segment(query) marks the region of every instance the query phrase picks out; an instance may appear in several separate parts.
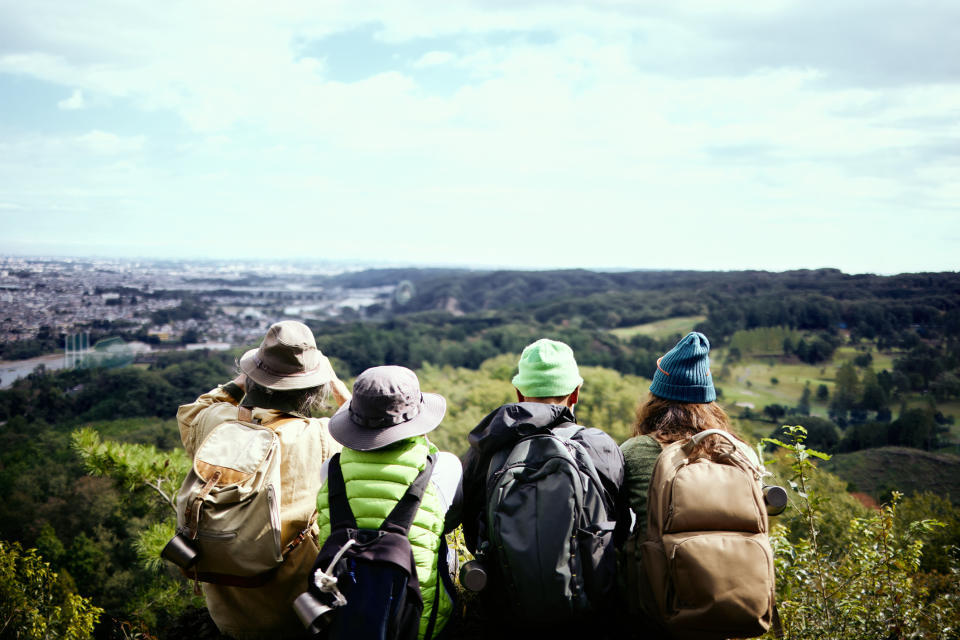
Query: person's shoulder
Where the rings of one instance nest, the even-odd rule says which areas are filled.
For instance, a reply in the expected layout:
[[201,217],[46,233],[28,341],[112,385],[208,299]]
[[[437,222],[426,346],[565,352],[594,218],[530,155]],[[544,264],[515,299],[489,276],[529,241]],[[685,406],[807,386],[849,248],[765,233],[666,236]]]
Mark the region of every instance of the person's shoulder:
[[636,435],[623,442],[619,447],[625,456],[629,454],[652,453],[659,453],[662,449],[661,443],[651,436],[646,435]]
[[196,415],[196,421],[200,423],[207,428],[212,428],[226,422],[238,419],[238,407],[228,402],[216,402],[203,407]]
[[613,449],[619,450],[617,443],[609,434],[601,429],[582,425],[577,425],[581,427],[571,438],[600,450],[605,451]]
[[761,466],[761,460],[756,450],[748,443],[738,439],[737,445],[740,450],[748,459],[751,463],[757,466]]
[[457,473],[462,475],[462,464],[459,458],[454,453],[443,451],[439,451],[437,454],[437,458],[435,468],[435,473],[438,468],[451,471],[456,471]]
[[605,431],[599,428],[578,424],[576,425],[581,428],[574,436],[574,437],[594,439],[598,441],[609,441],[615,444],[615,440]]
[[615,440],[608,434],[599,428],[577,425],[583,427],[573,435],[572,439],[579,442],[587,448],[596,463],[601,460],[608,460],[615,461],[618,466],[622,465],[623,456]]

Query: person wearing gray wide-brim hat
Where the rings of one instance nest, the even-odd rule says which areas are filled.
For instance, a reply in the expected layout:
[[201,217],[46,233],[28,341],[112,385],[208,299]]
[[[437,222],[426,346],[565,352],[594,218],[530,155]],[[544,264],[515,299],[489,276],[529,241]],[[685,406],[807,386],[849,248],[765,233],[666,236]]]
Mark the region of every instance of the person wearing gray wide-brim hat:
[[439,425],[445,413],[446,402],[442,395],[421,392],[418,378],[414,372],[404,367],[387,365],[370,368],[361,373],[354,382],[352,399],[331,418],[329,425],[331,436],[341,444],[359,451],[368,451],[381,448],[403,439],[428,433]]
[[430,466],[430,475],[408,534],[423,602],[419,629],[434,629],[424,639],[437,637],[453,613],[454,593],[448,589],[452,582],[440,576],[455,565],[455,556],[449,557],[442,537],[459,524],[459,502],[462,468],[456,455],[439,449],[426,435],[440,425],[445,413],[446,401],[440,394],[422,392],[416,373],[402,366],[376,366],[363,371],[355,380],[351,399],[329,421],[330,436],[343,446],[342,452],[322,465],[319,473],[323,486],[317,495],[317,521],[322,545],[342,521],[332,520],[330,470],[336,465],[350,512],[354,515],[356,528],[371,529],[380,527],[421,472]]

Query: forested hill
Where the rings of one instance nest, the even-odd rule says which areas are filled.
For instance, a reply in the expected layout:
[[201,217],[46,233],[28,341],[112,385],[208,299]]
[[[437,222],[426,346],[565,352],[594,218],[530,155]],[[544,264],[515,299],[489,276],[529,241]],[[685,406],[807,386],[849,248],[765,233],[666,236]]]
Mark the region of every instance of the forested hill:
[[[739,432],[754,441],[772,434],[789,441],[781,425],[803,425],[810,448],[835,455],[829,463],[836,476],[811,468],[817,514],[795,510],[783,517],[777,545],[784,560],[780,597],[808,594],[832,612],[849,588],[851,607],[891,617],[908,601],[925,614],[923,630],[960,627],[936,616],[960,616],[955,547],[960,546],[960,508],[956,494],[960,441],[960,275],[951,273],[853,277],[834,270],[784,272],[632,272],[628,273],[423,270],[361,271],[325,280],[332,286],[382,287],[406,292],[350,315],[309,322],[319,345],[345,381],[372,365],[401,364],[416,369],[423,388],[447,396],[447,414],[430,438],[443,450],[463,453],[469,431],[493,408],[514,398],[510,384],[521,348],[540,337],[558,338],[573,346],[585,383],[576,417],[585,424],[604,428],[620,443],[629,436],[637,403],[645,396],[656,361],[685,332],[697,327],[708,334],[719,399]],[[245,346],[229,352],[155,352],[126,368],[36,372],[0,394],[0,544],[14,542],[37,552],[60,576],[62,593],[80,593],[105,609],[97,638],[151,638],[214,637],[189,584],[159,561],[158,551],[174,533],[173,510],[155,491],[163,476],[175,488],[188,467],[173,418],[178,405],[234,375],[234,362]],[[811,529],[837,583],[835,600],[825,599],[807,584]],[[870,511],[848,493],[855,490],[863,500],[894,500],[894,489],[908,492],[896,513]],[[879,573],[900,570],[903,579],[889,581],[891,596],[878,604],[876,585],[856,582]],[[787,486],[798,466],[770,451],[769,466]],[[891,564],[889,541],[895,532],[900,548],[915,554]],[[0,610],[9,597],[2,587],[19,584],[9,576],[0,582]],[[214,306],[200,292],[189,304],[200,310]],[[868,637],[839,631],[808,637]],[[908,524],[935,517],[947,526]],[[921,535],[925,546],[920,559],[914,536]]]
[[494,311],[533,315],[539,322],[580,315],[596,327],[609,328],[632,325],[667,317],[704,313],[710,316],[704,328],[719,338],[739,329],[761,326],[785,326],[809,330],[832,329],[841,324],[876,335],[899,330],[912,324],[943,325],[942,313],[960,308],[960,274],[952,272],[881,276],[869,274],[849,275],[835,269],[800,270],[777,273],[761,271],[704,272],[700,271],[657,271],[601,272],[582,270],[542,271],[480,271],[395,269],[366,271],[336,276],[330,280],[344,286],[370,286],[406,280],[414,286],[411,299],[390,309],[395,315],[437,310],[458,313]]

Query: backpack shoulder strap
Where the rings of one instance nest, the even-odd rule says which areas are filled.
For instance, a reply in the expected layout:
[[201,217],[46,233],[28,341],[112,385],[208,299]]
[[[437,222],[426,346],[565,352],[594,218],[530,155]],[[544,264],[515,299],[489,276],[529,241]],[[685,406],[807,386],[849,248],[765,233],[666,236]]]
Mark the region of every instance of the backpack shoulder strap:
[[380,531],[391,531],[406,536],[414,520],[420,505],[423,494],[431,477],[436,458],[435,453],[427,456],[425,467],[407,489],[380,527]]
[[336,453],[329,461],[327,482],[328,490],[328,500],[330,512],[330,522],[331,530],[342,528],[357,528],[355,517],[350,507],[347,497],[345,484],[340,463],[340,454]]

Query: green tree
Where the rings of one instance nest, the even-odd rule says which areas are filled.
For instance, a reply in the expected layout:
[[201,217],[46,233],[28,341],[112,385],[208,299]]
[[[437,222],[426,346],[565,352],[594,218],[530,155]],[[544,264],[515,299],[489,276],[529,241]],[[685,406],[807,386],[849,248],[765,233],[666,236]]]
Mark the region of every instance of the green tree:
[[951,400],[960,396],[960,378],[952,372],[943,372],[937,376],[935,380],[930,385],[930,389],[937,401],[943,402]]
[[835,420],[841,421],[845,420],[847,412],[852,409],[860,398],[859,391],[859,380],[856,369],[852,363],[848,361],[838,368],[835,380],[835,386],[829,409],[830,416]]
[[[153,625],[160,616],[167,618],[178,614],[191,604],[185,581],[172,575],[164,566],[159,555],[165,543],[174,535],[176,527],[175,506],[176,492],[190,468],[190,461],[183,450],[160,451],[151,445],[131,444],[102,439],[95,429],[85,427],[71,433],[74,448],[91,475],[108,477],[130,494],[151,499],[156,507],[138,520],[132,544],[143,575],[135,584],[132,572],[110,578],[124,581],[129,593],[128,611],[138,622]],[[82,572],[95,572],[98,567],[103,570],[94,557],[95,547],[82,538],[77,569]]]
[[91,637],[103,611],[85,598],[71,591],[68,584],[44,562],[35,549],[24,550],[17,542],[10,543],[0,540],[0,637],[30,640],[78,640]]
[[796,408],[798,413],[802,415],[809,415],[811,408],[811,391],[809,381],[804,388]]
[[889,400],[886,392],[879,382],[878,377],[872,368],[865,369],[861,383],[862,390],[859,405],[864,409],[871,411],[879,411],[887,407]]
[[822,402],[826,402],[829,397],[829,391],[828,386],[822,383],[818,385],[816,392],[816,397],[817,401]]
[[770,418],[770,421],[775,423],[786,414],[787,410],[785,406],[778,404],[772,404],[764,406],[763,413]]
[[924,533],[924,550],[921,566],[924,571],[934,571],[946,576],[950,575],[952,563],[956,561],[955,555],[960,549],[960,508],[951,503],[948,496],[941,495],[928,491],[917,493],[904,499],[897,509],[897,526],[902,530],[907,529],[912,522],[932,517],[945,525]]

